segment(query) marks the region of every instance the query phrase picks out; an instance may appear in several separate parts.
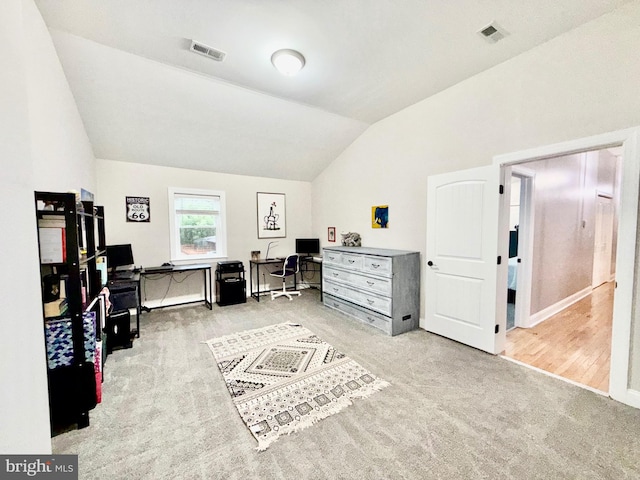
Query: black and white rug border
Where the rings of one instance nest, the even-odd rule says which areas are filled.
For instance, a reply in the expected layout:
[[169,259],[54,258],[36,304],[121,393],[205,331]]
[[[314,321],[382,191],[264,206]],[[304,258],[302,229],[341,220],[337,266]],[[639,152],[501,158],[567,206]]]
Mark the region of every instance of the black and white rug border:
[[[303,430],[353,404],[353,400],[366,398],[390,385],[387,381],[378,378],[353,360],[341,353],[300,324],[292,323],[280,323],[213,338],[204,342],[208,345],[226,383],[232,399],[241,417],[258,442],[257,450],[264,451],[281,436]],[[292,367],[292,372],[264,374],[265,382],[254,381],[263,377],[261,371],[255,369],[256,359],[272,349],[276,351],[280,348],[286,353],[287,349],[299,348],[300,344],[294,342],[302,342],[314,350],[316,346],[330,360],[319,365],[318,359],[303,372],[298,372]]]

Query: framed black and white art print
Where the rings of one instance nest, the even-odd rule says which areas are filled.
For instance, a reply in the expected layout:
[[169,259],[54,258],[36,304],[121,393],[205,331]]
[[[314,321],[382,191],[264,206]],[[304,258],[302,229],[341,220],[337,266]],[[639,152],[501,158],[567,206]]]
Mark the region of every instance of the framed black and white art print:
[[258,234],[258,238],[281,238],[286,237],[286,203],[285,194],[279,193],[275,193],[257,192],[257,199]]

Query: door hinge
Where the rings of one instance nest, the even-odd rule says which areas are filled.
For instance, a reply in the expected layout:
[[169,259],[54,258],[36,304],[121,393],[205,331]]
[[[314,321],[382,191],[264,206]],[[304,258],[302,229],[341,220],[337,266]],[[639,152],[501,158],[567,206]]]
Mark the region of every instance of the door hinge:
[[504,185],[499,185],[499,194],[504,194]]
[[498,256],[497,259],[497,264],[500,265],[501,263],[501,256]]
[[497,323],[495,326],[495,333],[497,334],[499,331],[499,326]]

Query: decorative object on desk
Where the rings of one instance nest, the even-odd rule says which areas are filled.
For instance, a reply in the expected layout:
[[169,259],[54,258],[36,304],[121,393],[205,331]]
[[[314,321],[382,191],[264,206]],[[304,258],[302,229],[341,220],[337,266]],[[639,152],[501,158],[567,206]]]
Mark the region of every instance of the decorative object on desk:
[[378,206],[372,206],[372,228],[384,228],[384,229],[388,228],[388,205],[382,205]]
[[336,240],[336,231],[335,227],[328,227],[328,241],[331,242],[335,242]]
[[358,247],[361,246],[361,235],[355,232],[348,232],[346,233],[341,233],[342,241],[342,245],[345,246],[354,246]]
[[256,261],[260,259],[260,251],[251,251],[251,260]]
[[258,234],[258,238],[281,238],[286,237],[286,213],[285,194],[275,193],[271,193],[257,192],[257,199]]
[[150,222],[150,197],[132,197],[126,196],[126,222]]
[[290,323],[283,323],[211,339],[206,342],[213,354],[235,405],[242,419],[258,442],[257,450],[265,450],[283,434],[290,434],[311,426],[321,420],[338,412],[351,405],[353,400],[365,398],[390,385],[387,381],[380,379],[301,325]]

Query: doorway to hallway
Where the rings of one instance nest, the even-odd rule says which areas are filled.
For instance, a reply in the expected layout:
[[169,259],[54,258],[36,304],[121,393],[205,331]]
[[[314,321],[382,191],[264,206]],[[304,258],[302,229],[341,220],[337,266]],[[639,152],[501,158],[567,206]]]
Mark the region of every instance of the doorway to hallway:
[[[512,240],[515,226],[515,248],[510,244],[509,276],[509,289],[507,317],[505,356],[607,393],[609,388],[615,269],[615,249],[612,241],[617,235],[617,220],[620,160],[621,150],[609,148],[521,164],[532,170],[537,182],[532,190],[518,194],[520,180],[513,172],[510,232]],[[533,299],[531,306],[515,312],[515,329],[509,315],[523,293]],[[533,206],[535,221],[517,217],[521,204]],[[517,248],[523,237],[532,239],[534,247],[528,251]],[[514,285],[514,278],[521,279],[521,266],[529,265],[531,273]],[[520,224],[529,235],[519,235]]]

